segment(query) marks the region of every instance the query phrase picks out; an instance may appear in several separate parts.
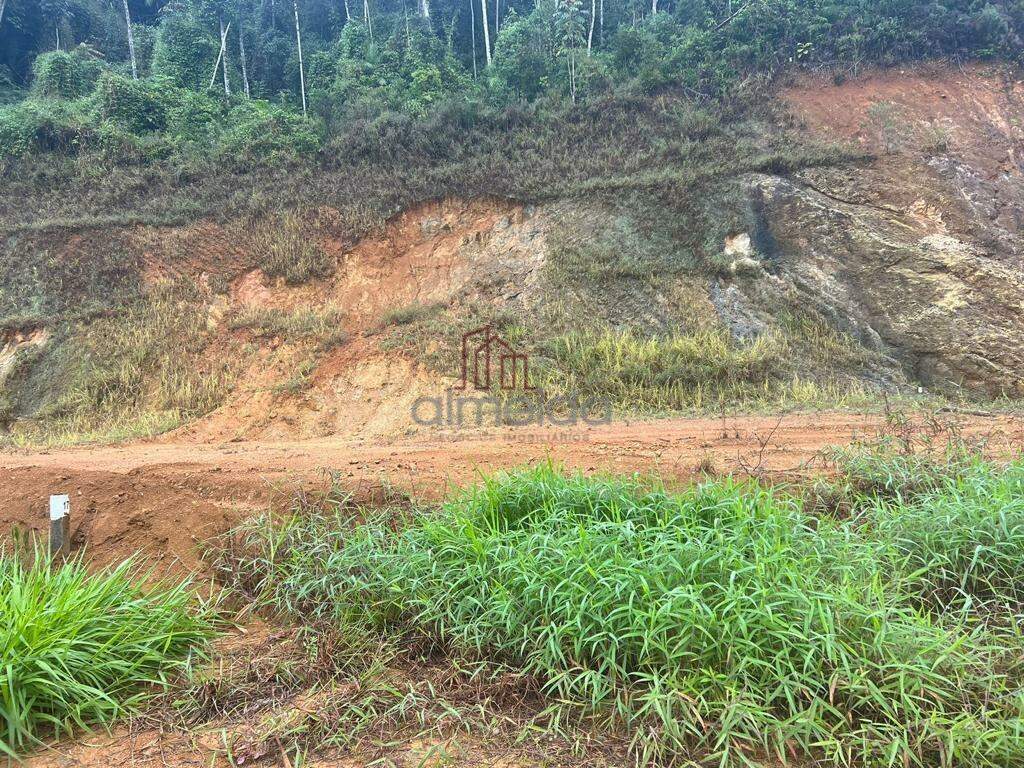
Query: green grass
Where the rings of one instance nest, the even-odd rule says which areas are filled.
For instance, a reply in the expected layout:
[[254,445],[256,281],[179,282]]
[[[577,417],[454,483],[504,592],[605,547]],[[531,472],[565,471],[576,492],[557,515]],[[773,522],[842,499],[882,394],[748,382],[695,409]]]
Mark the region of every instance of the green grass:
[[937,605],[949,606],[968,605],[979,611],[986,602],[986,611],[1010,609],[1013,614],[1024,614],[1024,586],[1019,576],[1024,560],[1024,464],[1014,464],[1004,470],[979,462],[960,465],[943,476],[934,478],[932,487],[907,500],[899,496],[883,498],[863,512],[863,522],[875,536],[890,542],[907,568],[915,574],[916,588],[923,596]]
[[189,583],[143,589],[138,582],[143,576],[131,562],[91,575],[80,559],[57,565],[38,554],[27,566],[17,554],[2,554],[0,562],[0,750],[12,757],[54,738],[94,725],[111,723],[114,719],[137,710],[147,697],[184,668],[214,634],[208,610],[193,607],[194,594]]
[[[928,601],[922,564],[942,566],[938,574],[983,574],[984,581],[1007,590],[1009,569],[1019,547],[1016,521],[1020,468],[975,475],[971,491],[948,488],[918,508],[893,508],[879,501],[864,518],[848,521],[810,516],[795,496],[723,481],[673,494],[629,479],[570,477],[546,466],[492,478],[458,495],[434,513],[339,511],[336,517],[301,514],[279,528],[265,522],[236,531],[229,569],[237,586],[272,609],[305,621],[327,621],[365,633],[379,633],[401,646],[441,646],[458,657],[513,665],[539,681],[554,713],[566,723],[581,719],[629,736],[640,761],[698,761],[727,766],[815,759],[831,764],[1004,766],[1024,761],[1018,636],[983,624],[978,613]],[[988,515],[986,547],[967,548],[971,527]]]

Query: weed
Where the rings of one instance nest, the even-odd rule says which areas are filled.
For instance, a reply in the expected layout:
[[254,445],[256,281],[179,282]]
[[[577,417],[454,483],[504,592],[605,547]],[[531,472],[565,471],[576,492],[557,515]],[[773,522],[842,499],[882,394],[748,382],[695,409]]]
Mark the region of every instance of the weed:
[[343,343],[347,336],[342,328],[343,316],[339,309],[328,307],[315,309],[309,308],[302,308],[289,311],[275,308],[250,307],[241,310],[229,318],[228,327],[232,330],[248,330],[260,336],[277,336],[287,340],[316,339],[327,348]]

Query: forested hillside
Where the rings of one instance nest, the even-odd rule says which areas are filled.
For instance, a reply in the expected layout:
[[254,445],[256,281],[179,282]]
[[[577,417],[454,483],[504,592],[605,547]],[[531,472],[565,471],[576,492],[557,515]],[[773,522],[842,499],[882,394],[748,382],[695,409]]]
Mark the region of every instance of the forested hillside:
[[353,124],[397,111],[421,118],[441,106],[459,103],[464,116],[533,101],[544,107],[626,93],[633,95],[674,91],[696,101],[755,86],[785,65],[827,70],[840,80],[873,63],[888,64],[928,58],[1020,60],[1024,27],[1024,3],[1020,0],[552,0],[101,0],[0,0],[0,92],[7,106],[0,108],[0,157],[7,170],[15,158],[34,153],[95,154],[124,164],[201,157],[246,164],[314,153]]

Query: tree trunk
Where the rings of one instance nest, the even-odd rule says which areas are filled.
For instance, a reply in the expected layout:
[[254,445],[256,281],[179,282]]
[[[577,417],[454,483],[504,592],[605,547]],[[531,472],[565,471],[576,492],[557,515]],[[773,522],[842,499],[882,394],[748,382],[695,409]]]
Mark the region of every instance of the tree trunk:
[[0,0],[0,24],[2,24],[3,16],[6,3],[6,0]]
[[56,46],[56,50],[59,52],[61,50],[60,39],[59,24],[55,23]]
[[351,15],[349,5],[349,0],[344,0],[345,20],[346,25],[351,18]]
[[[477,49],[475,23],[475,6],[473,0],[469,0],[469,4],[471,16],[472,57],[473,65],[473,72],[474,80],[476,80],[478,75],[477,68]],[[1,4],[5,0],[0,0]]]
[[220,28],[222,59],[221,57],[224,91],[226,96],[230,96],[230,88],[228,68],[227,43],[227,32],[224,26],[222,18],[219,21]]
[[587,53],[588,57],[591,56],[592,46],[595,27],[597,16],[596,0],[591,0],[591,6],[590,21],[587,42]]
[[304,80],[303,58],[299,20],[298,5],[298,0],[293,0],[293,6],[299,63],[300,85],[303,112],[304,118],[307,114],[307,107]]
[[652,0],[652,15],[656,14],[658,11],[658,0]]
[[495,43],[497,42],[497,37],[499,29],[500,9],[500,0],[495,0],[495,27],[494,31]]
[[485,54],[486,65],[490,66],[492,60],[488,24],[487,4],[486,0],[480,0],[482,12],[482,24],[484,36]]
[[247,72],[247,62],[244,44],[244,37],[241,24],[238,31],[240,54],[240,61],[243,80],[243,87],[246,98],[251,98],[250,89],[250,85]]
[[369,40],[372,44],[373,40],[373,34],[371,17],[370,15],[369,0],[363,0],[363,19],[367,29]]
[[[207,90],[211,89],[216,80],[216,76],[220,68],[221,63],[225,56],[225,43],[226,37],[222,37],[217,59],[214,68],[209,85]],[[229,22],[225,30],[225,34],[230,29],[231,23]]]
[[602,47],[604,43],[604,0],[600,0],[599,5],[599,43]]
[[422,17],[426,19],[430,18],[429,0],[420,0],[420,12]]
[[133,79],[138,80],[138,74],[134,40],[132,29],[128,0],[123,0],[123,8],[125,16],[127,31],[127,35],[132,73]]
[[568,54],[568,67],[570,86],[571,101],[574,105],[576,102],[576,80],[575,76],[576,72],[575,61],[575,55],[571,50]]

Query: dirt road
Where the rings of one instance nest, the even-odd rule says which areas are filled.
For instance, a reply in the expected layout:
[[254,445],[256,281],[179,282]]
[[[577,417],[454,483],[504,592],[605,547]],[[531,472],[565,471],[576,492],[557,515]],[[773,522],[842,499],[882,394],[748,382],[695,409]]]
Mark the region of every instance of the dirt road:
[[[323,467],[335,470],[343,483],[359,494],[387,482],[424,499],[439,499],[454,485],[470,482],[481,473],[549,460],[587,472],[654,472],[673,484],[687,482],[701,472],[801,476],[822,470],[821,451],[827,447],[878,437],[884,419],[874,414],[824,413],[766,417],[676,419],[650,422],[626,422],[568,432],[509,429],[474,434],[415,437],[380,443],[333,438],[294,442],[241,442],[198,444],[157,440],[124,445],[0,453],[0,525],[5,532],[15,525],[40,530],[46,524],[45,505],[50,493],[71,494],[74,545],[87,547],[90,557],[103,564],[142,551],[150,561],[176,570],[195,567],[200,543],[243,517],[285,501],[297,487],[324,483]],[[1018,452],[1024,444],[1024,421],[1019,417],[946,416],[945,425],[984,441],[995,456]]]

